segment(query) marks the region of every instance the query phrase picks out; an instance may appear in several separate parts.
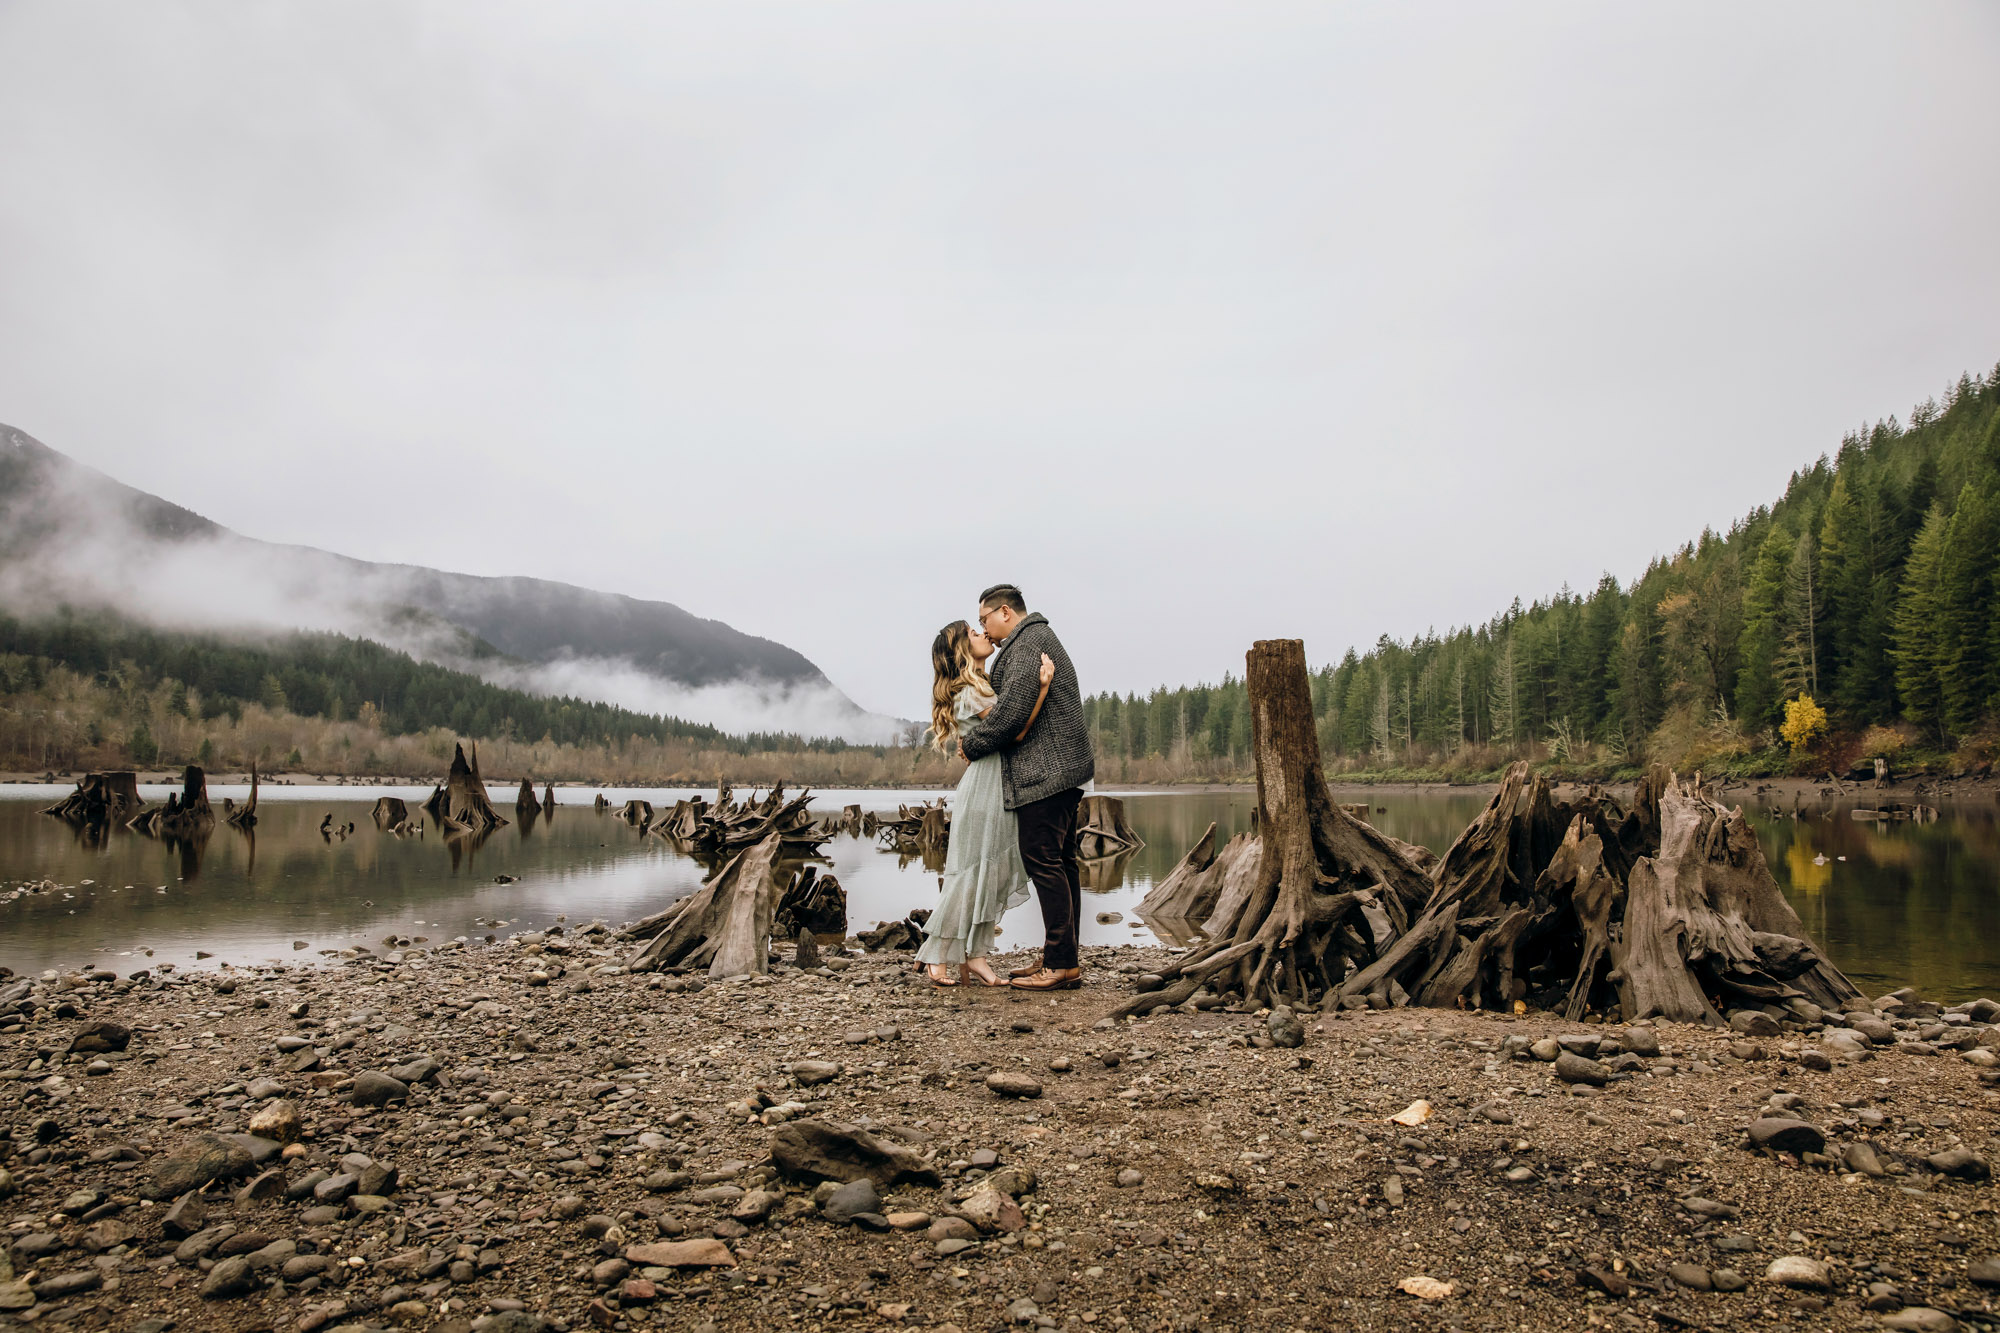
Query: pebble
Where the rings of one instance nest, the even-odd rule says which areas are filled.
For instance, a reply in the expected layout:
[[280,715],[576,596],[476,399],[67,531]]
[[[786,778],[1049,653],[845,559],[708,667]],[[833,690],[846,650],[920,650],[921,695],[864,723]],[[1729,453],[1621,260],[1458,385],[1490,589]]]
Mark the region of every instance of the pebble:
[[1115,1185],[1119,1188],[1136,1188],[1144,1185],[1145,1177],[1139,1170],[1127,1168],[1118,1172],[1115,1178]]

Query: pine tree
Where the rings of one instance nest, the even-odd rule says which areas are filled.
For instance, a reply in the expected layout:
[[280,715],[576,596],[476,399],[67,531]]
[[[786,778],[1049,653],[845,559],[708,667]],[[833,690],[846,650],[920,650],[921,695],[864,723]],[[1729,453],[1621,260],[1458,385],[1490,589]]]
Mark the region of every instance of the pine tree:
[[1989,635],[1995,602],[1994,568],[1996,552],[2000,552],[2000,515],[1989,496],[1968,483],[1961,491],[1949,524],[1939,564],[1939,663],[1945,726],[1954,736],[1973,731],[1991,707],[1997,692]]
[[1800,534],[1787,567],[1782,602],[1780,676],[1786,696],[1819,695],[1819,671],[1820,598],[1817,554],[1811,531]]
[[1492,735],[1499,744],[1511,748],[1517,737],[1519,716],[1519,675],[1517,654],[1514,635],[1510,629],[1496,649],[1489,687],[1489,715],[1492,720]]
[[1942,654],[1941,615],[1943,600],[1941,577],[1949,518],[1940,505],[1933,508],[1916,537],[1906,564],[1895,619],[1896,684],[1908,719],[1944,740],[1944,708],[1941,665]]

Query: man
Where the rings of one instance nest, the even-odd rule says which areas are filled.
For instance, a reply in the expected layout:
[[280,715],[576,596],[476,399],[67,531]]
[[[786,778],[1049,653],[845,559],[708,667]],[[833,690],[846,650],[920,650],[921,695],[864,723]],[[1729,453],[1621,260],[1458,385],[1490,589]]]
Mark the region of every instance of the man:
[[[960,755],[971,761],[999,751],[1002,755],[1007,808],[1017,814],[1020,853],[1037,892],[1045,923],[1046,938],[1040,965],[1014,971],[1012,985],[1027,990],[1079,989],[1081,984],[1079,949],[1081,886],[1076,850],[1076,823],[1083,785],[1095,777],[1092,750],[1074,670],[1057,636],[1041,614],[1029,614],[1019,588],[1003,583],[981,593],[977,620],[986,635],[1001,646],[988,665],[997,698],[989,713],[963,730]],[[1047,701],[1024,739],[1017,741],[1040,694],[1040,657],[1044,653],[1056,664]]]

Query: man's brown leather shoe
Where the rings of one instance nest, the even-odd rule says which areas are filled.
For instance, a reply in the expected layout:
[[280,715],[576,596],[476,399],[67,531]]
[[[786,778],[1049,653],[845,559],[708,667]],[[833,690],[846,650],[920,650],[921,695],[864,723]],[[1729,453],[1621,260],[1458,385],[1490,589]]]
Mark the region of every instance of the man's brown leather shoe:
[[1080,968],[1058,970],[1042,969],[1025,978],[1017,978],[1012,983],[1014,987],[1027,990],[1045,991],[1081,989],[1082,977]]
[[1035,962],[1024,967],[1012,970],[1007,974],[1011,978],[1018,979],[1032,976],[1043,970],[1039,953]]

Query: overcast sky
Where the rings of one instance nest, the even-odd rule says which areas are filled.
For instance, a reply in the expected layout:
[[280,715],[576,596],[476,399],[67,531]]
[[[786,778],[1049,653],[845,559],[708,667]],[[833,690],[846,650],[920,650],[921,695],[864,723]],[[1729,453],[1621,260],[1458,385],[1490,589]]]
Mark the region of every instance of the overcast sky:
[[1087,691],[1220,678],[1259,637],[1303,637],[1315,663],[1354,645],[1487,617],[1510,601],[1639,573],[1649,558],[1768,499],[1847,429],[1910,406],[2000,358],[2000,11],[1992,4],[1033,4],[203,3],[0,0],[0,422],[251,535],[480,573],[540,575],[671,602],[800,648],[867,708],[921,715],[930,636],[991,581],[1016,580],[1066,637]]

